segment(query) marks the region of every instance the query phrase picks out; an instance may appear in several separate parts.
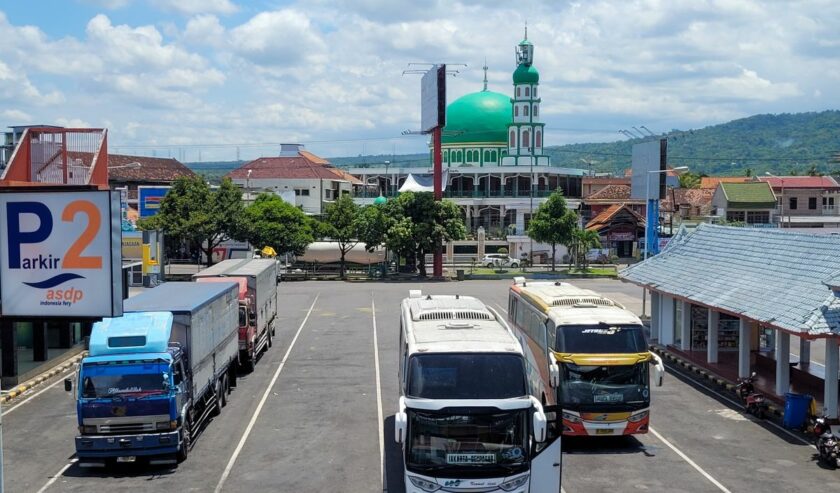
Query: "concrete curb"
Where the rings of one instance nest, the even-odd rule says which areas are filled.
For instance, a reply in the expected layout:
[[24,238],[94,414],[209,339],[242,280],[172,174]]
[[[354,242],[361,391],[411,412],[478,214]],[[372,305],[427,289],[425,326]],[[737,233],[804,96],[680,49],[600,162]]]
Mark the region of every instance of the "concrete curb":
[[69,370],[80,361],[87,353],[83,352],[78,355],[66,361],[60,365],[36,377],[16,386],[11,390],[0,398],[0,404],[6,404],[21,396],[27,391],[37,387],[54,377]]
[[[711,383],[728,391],[735,391],[736,383],[723,378],[682,358],[675,354],[670,352],[659,346],[653,346],[652,351],[656,353],[673,364],[679,366],[688,371],[696,374],[702,377]],[[773,403],[768,403],[768,411],[773,415],[780,418],[784,416],[784,410]]]

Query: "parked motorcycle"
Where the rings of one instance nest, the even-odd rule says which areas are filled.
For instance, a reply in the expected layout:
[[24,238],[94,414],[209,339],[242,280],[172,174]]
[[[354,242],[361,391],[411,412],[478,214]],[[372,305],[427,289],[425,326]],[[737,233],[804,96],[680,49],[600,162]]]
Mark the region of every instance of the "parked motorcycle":
[[816,447],[818,451],[820,461],[827,465],[834,467],[840,467],[840,419],[833,419],[823,416],[816,419],[814,427],[814,433],[816,437]]
[[746,411],[760,419],[764,419],[768,410],[768,404],[764,395],[755,391],[754,383],[758,375],[754,372],[747,378],[739,379],[735,389],[736,393],[745,404]]

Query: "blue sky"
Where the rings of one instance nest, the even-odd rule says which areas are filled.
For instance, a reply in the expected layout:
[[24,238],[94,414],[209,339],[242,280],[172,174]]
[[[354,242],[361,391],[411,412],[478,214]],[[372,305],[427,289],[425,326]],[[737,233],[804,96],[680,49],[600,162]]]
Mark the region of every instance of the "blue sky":
[[754,114],[837,109],[840,85],[840,2],[829,0],[797,1],[719,0],[644,0],[565,2],[350,0],[271,1],[207,0],[42,0],[35,2],[3,2],[0,9],[0,126],[34,123],[108,127],[112,151],[199,160],[233,159],[275,154],[277,142],[304,142],[310,150],[325,156],[424,151],[424,137],[401,137],[400,132],[419,125],[419,77],[401,75],[409,62],[441,61],[468,64],[449,84],[449,101],[481,88],[483,59],[488,60],[490,89],[510,94],[514,46],[520,39],[527,20],[541,78],[542,116],[547,125],[546,144],[618,140],[620,129],[642,125],[655,131],[696,128]]

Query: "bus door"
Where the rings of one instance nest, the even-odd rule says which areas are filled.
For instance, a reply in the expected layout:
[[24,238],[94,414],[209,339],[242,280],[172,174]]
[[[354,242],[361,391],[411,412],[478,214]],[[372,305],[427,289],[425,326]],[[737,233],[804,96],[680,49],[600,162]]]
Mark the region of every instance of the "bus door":
[[[542,443],[536,443],[534,447],[534,453],[531,463],[531,477],[530,492],[548,492],[555,493],[560,492],[562,467],[561,428],[555,419],[553,424],[550,420],[546,429],[546,440]],[[543,410],[546,414],[553,413],[560,415],[561,411],[560,406],[544,406]]]

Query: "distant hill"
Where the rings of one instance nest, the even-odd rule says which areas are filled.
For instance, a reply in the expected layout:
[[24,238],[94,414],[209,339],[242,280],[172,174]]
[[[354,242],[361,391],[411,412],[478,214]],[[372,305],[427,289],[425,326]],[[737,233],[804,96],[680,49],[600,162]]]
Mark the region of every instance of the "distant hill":
[[[699,129],[686,131],[674,130],[667,133],[669,163],[673,166],[689,166],[692,172],[713,175],[743,175],[749,170],[754,174],[762,174],[767,171],[779,174],[804,174],[813,168],[823,174],[840,174],[840,110],[831,110],[820,112],[753,116]],[[587,168],[582,159],[593,162],[593,171],[619,173],[629,167],[632,145],[646,139],[634,139],[605,143],[589,143],[546,147],[546,153],[550,155],[553,165],[562,167]],[[394,166],[424,165],[429,163],[429,153],[400,155],[382,155],[328,158],[335,166],[368,165],[381,165],[387,160]],[[214,181],[243,163],[235,161],[218,162],[186,163],[188,167]]]

